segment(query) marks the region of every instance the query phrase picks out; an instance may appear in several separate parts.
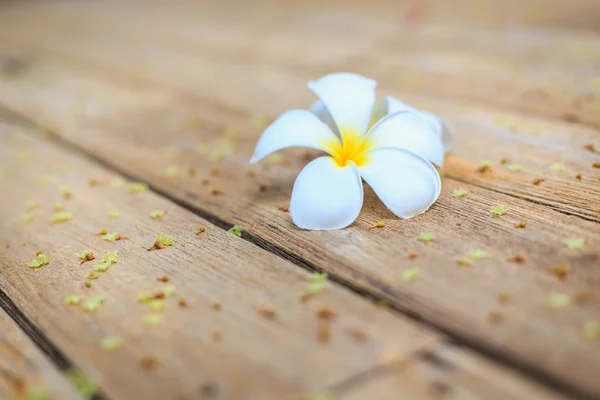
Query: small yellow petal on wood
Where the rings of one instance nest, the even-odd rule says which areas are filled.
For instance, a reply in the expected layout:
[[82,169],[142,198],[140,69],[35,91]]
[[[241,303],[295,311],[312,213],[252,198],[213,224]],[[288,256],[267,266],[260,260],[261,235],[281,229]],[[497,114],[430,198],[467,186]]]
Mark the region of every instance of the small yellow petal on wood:
[[435,236],[433,233],[427,232],[421,232],[419,236],[419,240],[426,243],[429,242],[431,242],[435,240]]
[[453,197],[457,198],[461,198],[465,196],[469,193],[468,190],[460,188],[461,189],[455,189],[452,194]]
[[510,172],[518,172],[522,171],[522,167],[520,165],[516,164],[509,164],[508,163],[507,168]]
[[403,281],[408,282],[412,282],[416,281],[419,277],[419,269],[417,268],[409,268],[403,272]]
[[378,221],[378,222],[371,226],[370,225],[371,230],[373,228],[380,228],[385,226],[385,225],[384,221]]
[[34,219],[34,215],[31,213],[25,213],[22,215],[22,219],[25,223],[29,223],[33,221]]
[[103,339],[101,345],[103,350],[109,352],[113,352],[119,350],[123,344],[123,340],[119,337],[115,336],[110,336]]
[[161,325],[164,319],[163,315],[157,314],[151,314],[144,316],[144,317],[142,321],[144,325],[149,326],[156,326]]
[[549,169],[554,172],[560,172],[565,171],[565,167],[564,164],[560,163],[555,163],[551,165],[550,165]]
[[592,321],[587,321],[584,325],[582,331],[582,337],[586,340],[594,340],[600,337],[600,321],[594,320],[590,320]]
[[59,223],[66,222],[72,219],[73,217],[72,213],[67,211],[62,211],[60,212],[54,213],[52,216],[52,222],[55,223]]
[[164,173],[166,177],[174,177],[178,175],[179,173],[179,167],[175,166],[170,166],[165,169]]
[[548,304],[551,309],[558,310],[567,308],[570,304],[571,303],[571,299],[569,295],[568,294],[560,293],[554,293],[550,295],[549,299]]
[[508,211],[508,208],[501,206],[495,205],[490,208],[490,211],[493,216],[497,216],[497,217],[505,215]]
[[120,216],[120,212],[117,210],[110,210],[107,215],[108,215],[109,218],[114,219],[118,218]]
[[476,249],[469,252],[469,257],[474,260],[480,260],[485,258],[488,257],[488,253],[484,250],[480,249]]
[[584,244],[584,240],[583,239],[573,238],[569,238],[564,240],[565,245],[571,250],[576,249],[580,249],[582,248]]
[[67,305],[78,305],[81,303],[82,297],[79,295],[73,294],[66,297],[64,303]]
[[241,237],[244,230],[241,226],[237,225],[235,225],[228,230],[228,232],[236,236]]
[[150,214],[150,218],[157,220],[163,218],[163,217],[165,213],[163,210],[152,210]]

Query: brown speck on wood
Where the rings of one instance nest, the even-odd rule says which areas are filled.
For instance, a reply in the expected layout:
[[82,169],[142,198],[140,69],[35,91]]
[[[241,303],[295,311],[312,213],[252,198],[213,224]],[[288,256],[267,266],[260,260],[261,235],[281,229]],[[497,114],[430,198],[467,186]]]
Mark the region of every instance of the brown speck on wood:
[[222,341],[223,337],[222,333],[218,331],[214,331],[212,334],[212,338],[213,342],[218,343]]
[[386,309],[389,308],[389,303],[387,301],[383,300],[378,300],[375,304],[377,307]]
[[308,161],[312,159],[313,157],[313,153],[309,151],[305,151],[302,156],[303,160]]
[[575,178],[577,179],[575,180],[581,181],[582,179],[582,175],[583,174],[579,173],[577,174],[576,174]]
[[532,182],[535,185],[539,185],[541,183],[545,181],[545,179],[539,178],[534,178]]
[[278,210],[285,212],[289,212],[289,206],[287,205],[283,205],[278,207]]
[[510,295],[504,292],[502,292],[498,294],[498,302],[503,305],[508,303],[511,300]]
[[187,308],[188,306],[188,304],[186,300],[184,299],[179,299],[178,304],[181,308]]
[[444,382],[439,380],[435,380],[431,382],[431,389],[436,395],[440,395],[445,396],[449,395],[452,390],[451,386],[446,382]]
[[97,179],[91,178],[89,182],[90,187],[94,188],[102,184],[102,181],[101,181]]
[[504,318],[503,314],[501,312],[497,311],[490,311],[488,314],[488,320],[490,324],[496,325],[502,322]]
[[509,163],[509,160],[505,159],[507,158],[503,158],[500,160],[500,164],[503,165],[505,165]]
[[38,252],[37,250],[35,254],[36,256],[36,257],[41,254],[42,254],[42,252],[38,250]]
[[600,168],[600,162],[595,162],[591,165],[595,168]]
[[155,249],[164,249],[165,247],[162,241],[156,241],[151,247],[147,249],[147,251],[151,251]]
[[522,221],[514,225],[514,228],[525,228],[526,226],[526,222]]
[[456,222],[456,224],[454,225],[458,226],[462,226],[462,223],[460,222]]
[[492,170],[492,167],[488,165],[482,165],[477,168],[477,172],[478,172],[482,173],[487,172]]
[[224,193],[219,189],[215,188],[214,188],[211,190],[211,194],[214,195],[220,195]]
[[258,314],[262,317],[269,320],[275,320],[277,316],[277,314],[275,310],[271,308],[262,308],[258,310]]
[[154,369],[158,361],[156,357],[152,356],[143,356],[139,361],[139,365],[142,370],[148,371]]
[[164,282],[169,282],[169,277],[165,275],[162,276],[158,277],[157,276],[157,281]]
[[90,261],[95,259],[93,253],[88,253],[90,254],[86,254],[85,258],[81,260],[80,265],[83,265],[85,262]]
[[207,229],[203,226],[200,226],[197,231],[196,234],[196,235],[200,235],[200,234],[205,232],[206,230]]
[[189,167],[187,171],[189,176],[192,177],[194,177],[196,174],[196,169],[192,167]]
[[526,263],[526,255],[524,254],[517,254],[517,255],[510,257],[506,260],[509,262],[519,264],[521,265]]
[[563,113],[562,119],[568,122],[575,123],[579,122],[580,121],[580,117],[578,114],[574,113],[565,113],[564,115]]
[[210,169],[209,173],[211,176],[215,176],[219,175],[219,171],[220,172],[218,168],[214,167]]
[[548,272],[552,274],[558,278],[559,280],[563,280],[566,278],[570,268],[568,265],[563,264],[559,264],[548,268]]
[[586,144],[584,147],[584,149],[591,152],[595,152],[596,150],[594,145],[590,143],[591,144]]
[[247,176],[250,178],[254,178],[256,175],[256,173],[252,170],[248,170],[247,172]]
[[166,296],[164,292],[162,291],[158,291],[151,297],[154,299],[164,299]]
[[201,184],[206,186],[210,184],[210,180],[208,179],[203,179],[201,182]]
[[320,323],[317,330],[317,339],[320,343],[325,344],[329,343],[331,339],[331,329],[329,324],[327,323]]
[[207,383],[201,386],[200,386],[199,390],[200,394],[204,397],[215,397],[218,393],[218,388],[216,384],[212,383]]
[[308,292],[300,295],[299,298],[300,302],[304,304],[308,302],[309,300],[315,296],[315,293],[308,293]]
[[218,311],[221,309],[221,304],[219,302],[215,301],[214,303],[213,301],[212,308],[213,310]]
[[261,184],[259,185],[259,189],[261,192],[265,192],[267,190],[267,186],[265,184]]
[[337,318],[338,316],[336,312],[326,307],[321,307],[315,310],[315,315],[320,319],[324,321],[330,322],[334,322]]
[[403,256],[406,259],[414,259],[418,257],[418,253],[416,251],[412,251]]
[[587,303],[591,301],[595,298],[595,296],[592,292],[586,291],[579,291],[574,297],[576,303],[581,304]]
[[86,288],[90,288],[92,286],[91,282],[87,281],[84,283],[84,285]]
[[366,334],[361,330],[357,328],[352,328],[348,330],[348,331],[351,338],[358,342],[362,342],[366,341]]

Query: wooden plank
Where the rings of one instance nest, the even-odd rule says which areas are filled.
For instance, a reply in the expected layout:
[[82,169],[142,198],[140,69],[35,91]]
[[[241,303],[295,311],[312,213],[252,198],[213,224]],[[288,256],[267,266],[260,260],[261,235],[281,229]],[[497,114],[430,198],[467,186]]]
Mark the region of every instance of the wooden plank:
[[81,398],[59,370],[19,327],[4,310],[0,308],[0,399],[26,398],[25,396],[44,392],[48,393],[48,398],[69,400]]
[[[298,298],[306,291],[307,272],[236,237],[152,193],[133,195],[107,185],[113,174],[38,138],[21,133],[25,128],[4,123],[0,127],[3,188],[9,188],[0,203],[0,259],[5,267],[1,275],[0,287],[70,360],[110,398],[194,398],[199,393],[218,392],[219,398],[282,398],[293,394],[323,390],[385,363],[391,351],[396,356],[407,356],[443,339],[439,334],[408,319],[367,302],[335,284],[329,284],[326,291],[303,303]],[[141,319],[148,314],[147,305],[136,303],[136,293],[146,290],[158,291],[166,285],[156,280],[165,274],[176,288],[175,299],[168,298],[162,326],[145,327]],[[106,296],[105,304],[96,312],[87,313],[75,306],[66,306],[63,299],[70,294],[81,294],[85,301],[100,295]],[[105,250],[118,250],[119,261],[95,280],[85,279]],[[330,309],[338,315],[337,321],[329,323],[331,338],[324,344],[323,323],[315,314],[320,307]],[[162,232],[172,235],[176,242],[172,248],[147,252],[154,236]],[[61,202],[73,216],[72,221],[52,225],[50,219],[54,202]],[[123,348],[113,355],[102,350],[100,343],[103,338],[114,335],[124,339]],[[95,234],[103,227],[126,234],[128,239],[108,243]],[[28,268],[27,263],[39,249],[48,255],[52,263],[39,269]],[[20,219],[27,201],[39,201],[39,207],[31,211],[35,219],[27,224]],[[75,253],[85,248],[92,250],[97,260],[80,265]],[[532,393],[545,389],[523,378],[515,378],[513,383]],[[152,221],[147,215],[151,209],[165,209],[163,221]],[[72,194],[66,201],[58,189],[67,184]],[[106,215],[109,210],[119,210],[119,218],[112,220]],[[188,308],[177,307],[178,299],[186,299]],[[266,309],[277,313],[273,319],[266,318]],[[200,225],[207,230],[199,236],[194,235]],[[499,387],[489,391],[501,393],[505,390]],[[157,361],[151,370],[148,359]],[[561,395],[551,394],[548,398],[559,399]],[[216,331],[222,336],[220,341],[215,340]],[[92,178],[99,184],[90,187]],[[486,360],[480,368],[489,368]],[[456,390],[468,390],[457,384]]]
[[[145,180],[180,201],[231,223],[240,223],[259,238],[262,245],[282,252],[297,262],[319,266],[353,284],[385,298],[395,305],[440,326],[474,345],[590,393],[597,393],[598,347],[579,339],[583,323],[598,318],[598,298],[574,306],[564,313],[547,309],[548,296],[553,292],[567,292],[573,296],[594,289],[597,279],[594,267],[600,228],[595,224],[554,212],[550,209],[448,179],[440,201],[424,216],[408,221],[399,221],[381,206],[371,191],[367,190],[363,214],[352,228],[339,232],[301,232],[292,226],[288,215],[276,208],[287,203],[294,178],[304,162],[297,152],[288,153],[289,165],[263,165],[254,170],[256,178],[248,180],[246,161],[252,150],[256,133],[247,116],[217,106],[174,97],[166,92],[101,77],[85,69],[53,63],[38,65],[39,61],[29,65],[27,74],[4,84],[1,101],[56,130],[63,138],[137,178]],[[242,132],[235,154],[229,154],[219,165],[193,150],[202,140],[211,147],[222,137],[223,125]],[[453,259],[477,248],[485,248],[491,256],[469,271],[457,268]],[[421,268],[424,279],[413,285],[401,283],[403,270],[408,266]],[[559,263],[569,264],[572,269],[566,282],[558,281],[547,269]],[[568,237],[586,238],[586,248],[569,252],[561,242]],[[488,209],[495,204],[508,205],[510,214],[502,219],[492,219]],[[438,237],[437,244],[426,246],[416,240],[422,231],[434,231]],[[507,263],[506,259],[522,251],[526,251],[528,260],[525,267]],[[183,172],[174,179],[165,179],[164,172],[169,165],[178,165]],[[462,186],[472,191],[466,199],[456,199],[450,196],[452,190]],[[503,323],[496,325],[489,323],[489,314],[499,311],[503,314]],[[379,231],[368,230],[369,226],[381,219],[386,220],[386,229]],[[509,304],[500,306],[497,299],[503,291],[513,298]],[[405,254],[416,249],[420,257],[411,261],[400,261]],[[528,221],[526,230],[512,228],[520,220]],[[156,157],[158,145],[168,151],[164,157]],[[217,164],[220,172],[213,177],[209,171]],[[222,191],[225,195],[211,195],[213,187]],[[198,172],[192,177],[187,175],[188,166]],[[168,158],[174,146],[177,160]],[[266,185],[266,192],[259,191],[260,184]],[[210,179],[209,185],[201,185],[204,179]]]
[[[255,30],[248,20],[220,19],[192,25],[194,14],[183,16],[178,10],[160,14],[147,12],[132,31],[126,13],[107,7],[100,9],[83,25],[77,39],[70,40],[69,22],[86,17],[72,10],[53,10],[52,21],[61,20],[62,24],[44,24],[46,14],[26,16],[41,29],[34,33],[14,30],[13,37],[49,47],[139,76],[144,76],[174,87],[210,98],[209,102],[220,101],[248,113],[259,112],[274,116],[291,107],[303,107],[313,100],[303,83],[326,71],[342,69],[351,61],[354,70],[379,79],[383,93],[392,94],[437,113],[448,120],[457,132],[453,153],[457,158],[448,159],[447,172],[449,177],[550,206],[559,211],[600,222],[600,171],[593,167],[600,157],[584,148],[590,144],[599,147],[596,128],[600,123],[594,119],[600,109],[600,93],[596,87],[600,71],[588,67],[600,53],[599,43],[593,35],[566,31],[561,36],[552,32],[524,30],[507,36],[500,30],[483,31],[475,36],[465,29],[449,28],[436,33],[418,31],[410,43],[390,40],[390,23],[375,23],[366,16],[360,20],[374,35],[341,37],[335,31],[318,33],[332,39],[319,42],[319,48],[306,48],[302,39],[305,32],[294,31],[285,37]],[[509,173],[504,165],[498,165],[493,174],[479,174],[476,167],[485,158],[499,164],[502,159],[522,166],[521,173]],[[100,34],[107,18],[111,19],[113,36]],[[566,172],[552,172],[549,166],[563,162]],[[323,30],[322,16],[317,15],[313,24]],[[543,46],[533,46],[531,37],[543,42]],[[295,61],[299,56],[297,47],[302,45],[301,64]],[[535,178],[546,180],[538,187],[532,183]],[[408,35],[393,29],[394,38]],[[277,42],[271,46],[268,37],[277,37]],[[482,131],[486,134],[486,141],[478,139]],[[217,44],[211,43],[216,36],[221,37]],[[242,80],[239,76],[250,76],[254,79]],[[441,70],[431,72],[430,64]],[[575,119],[592,125],[573,123]],[[558,120],[566,116],[571,122]],[[228,34],[216,35],[217,30]],[[547,65],[557,66],[549,71]]]

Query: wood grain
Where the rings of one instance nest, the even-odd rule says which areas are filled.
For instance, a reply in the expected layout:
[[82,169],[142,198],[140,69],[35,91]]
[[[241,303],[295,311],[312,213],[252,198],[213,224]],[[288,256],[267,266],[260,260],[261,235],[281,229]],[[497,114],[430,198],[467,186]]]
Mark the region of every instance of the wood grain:
[[[24,131],[32,128],[4,123],[1,127],[2,186],[9,189],[0,202],[0,258],[5,266],[0,286],[22,310],[108,398],[136,398],[159,399],[210,398],[210,393],[224,399],[280,398],[324,390],[387,363],[390,357],[408,357],[445,339],[438,333],[408,319],[372,304],[331,282],[325,291],[305,303],[299,301],[307,286],[307,272],[238,238],[150,192],[134,195],[108,184],[113,174]],[[175,298],[168,298],[162,326],[146,327],[141,320],[149,313],[146,305],[136,303],[136,294],[142,291],[160,291],[166,284],[156,280],[165,274],[176,289]],[[97,312],[87,313],[78,307],[64,305],[64,298],[71,294],[81,294],[86,301],[100,294],[106,297],[105,303]],[[117,249],[119,260],[87,287],[83,284],[104,251]],[[337,313],[337,320],[328,323],[332,337],[326,344],[317,339],[324,323],[315,314],[322,307]],[[73,216],[72,221],[52,225],[50,219],[54,202],[61,202]],[[157,233],[167,233],[175,239],[174,247],[146,252]],[[113,354],[102,350],[100,343],[103,338],[114,335],[124,339],[123,348]],[[51,258],[50,264],[39,269],[28,268],[27,263],[37,251],[42,251]],[[127,235],[127,239],[110,243],[95,235],[103,228]],[[533,394],[545,389],[525,378],[515,377],[512,383]],[[37,200],[40,206],[30,211],[35,219],[28,223],[21,220],[27,201]],[[84,249],[92,250],[97,259],[80,265],[75,253]],[[147,215],[153,209],[165,209],[163,221],[153,221]],[[68,200],[63,199],[58,189],[67,184],[72,194]],[[504,369],[481,359],[480,368]],[[119,218],[112,220],[106,215],[109,210],[119,210]],[[472,390],[461,385],[451,386],[460,392]],[[198,236],[194,233],[200,225],[207,230]],[[185,309],[177,305],[180,298],[188,303]],[[497,386],[491,393],[503,393],[505,389]],[[428,370],[443,368],[432,362]],[[563,398],[557,394],[549,392],[549,398]],[[424,382],[436,383],[424,376]],[[221,339],[215,342],[216,331]]]
[[[151,86],[106,77],[62,60],[44,64],[32,63],[27,74],[4,84],[0,101],[47,126],[63,139],[134,177],[147,181],[163,193],[217,219],[243,225],[258,238],[260,245],[300,263],[319,267],[355,286],[384,298],[397,307],[440,327],[472,345],[592,394],[599,390],[596,372],[600,367],[597,346],[579,338],[583,323],[598,318],[598,297],[559,313],[547,307],[551,292],[566,292],[575,297],[584,292],[594,291],[599,281],[595,270],[600,229],[597,224],[553,211],[549,208],[447,178],[441,198],[427,214],[409,221],[399,221],[380,204],[371,190],[367,188],[363,213],[350,229],[333,232],[300,232],[292,225],[288,214],[277,209],[287,203],[294,178],[305,162],[301,152],[287,152],[287,163],[274,165],[265,164],[253,170],[254,178],[248,178],[247,162],[258,133],[249,116],[223,106],[200,102]],[[202,143],[212,149],[227,129],[236,131],[235,151],[217,164],[208,155],[196,153],[195,148]],[[479,248],[487,250],[490,256],[470,269],[458,268],[455,259]],[[415,284],[402,284],[402,274],[410,266],[422,270],[423,278]],[[571,267],[567,281],[560,281],[547,270],[562,263]],[[562,241],[568,237],[584,238],[587,244],[582,250],[568,251]],[[490,216],[491,205],[506,205],[510,211],[506,217],[497,219]],[[436,243],[425,245],[418,241],[419,233],[428,231],[437,234]],[[523,266],[510,263],[506,259],[522,252],[527,255],[527,263]],[[173,164],[181,168],[179,176],[167,180],[164,170]],[[452,198],[451,192],[460,187],[471,192],[465,199]],[[498,312],[503,315],[503,323],[496,325],[490,323],[489,314]],[[512,299],[507,305],[498,305],[498,296],[506,291]],[[381,230],[368,229],[378,220],[384,220],[387,226]],[[414,260],[403,260],[404,255],[415,250],[420,255]],[[527,229],[513,228],[520,221],[527,221]],[[162,148],[163,157],[157,157],[157,148]],[[195,176],[189,176],[189,167],[194,168]],[[212,195],[214,188],[224,194]]]
[[12,399],[25,398],[24,396],[31,395],[36,391],[46,391],[51,399],[61,399],[68,400],[81,398],[60,371],[40,350],[3,309],[0,309],[0,399]]

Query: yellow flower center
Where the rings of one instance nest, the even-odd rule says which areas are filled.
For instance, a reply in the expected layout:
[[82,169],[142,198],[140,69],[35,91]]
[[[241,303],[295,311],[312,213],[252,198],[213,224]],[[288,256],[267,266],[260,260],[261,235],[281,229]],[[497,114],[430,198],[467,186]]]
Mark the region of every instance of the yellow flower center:
[[350,160],[358,167],[360,167],[368,161],[368,157],[365,153],[371,146],[370,140],[354,129],[344,128],[346,129],[340,129],[341,136],[341,140],[335,140],[327,145],[333,158],[340,167],[345,167]]

